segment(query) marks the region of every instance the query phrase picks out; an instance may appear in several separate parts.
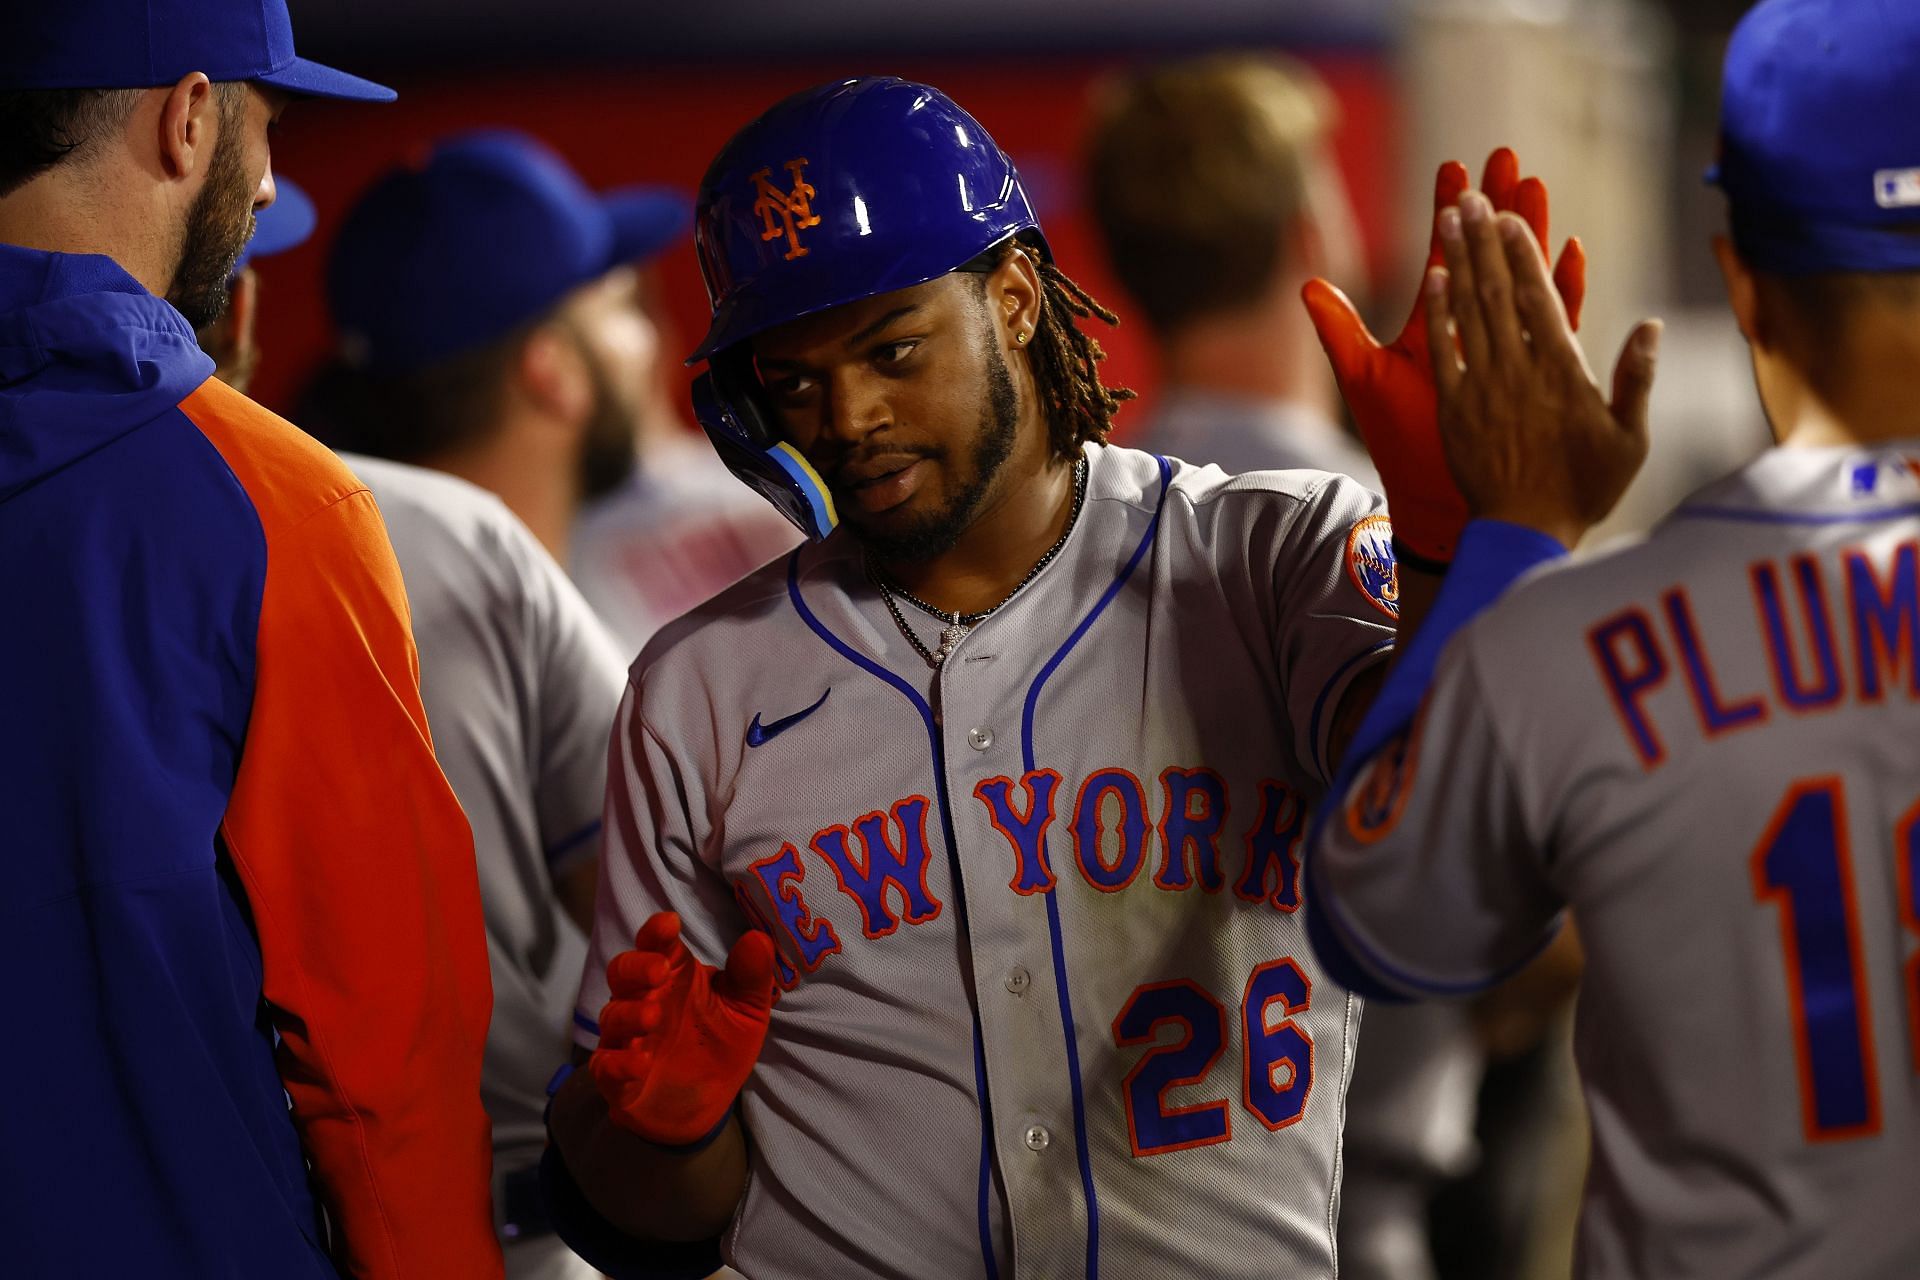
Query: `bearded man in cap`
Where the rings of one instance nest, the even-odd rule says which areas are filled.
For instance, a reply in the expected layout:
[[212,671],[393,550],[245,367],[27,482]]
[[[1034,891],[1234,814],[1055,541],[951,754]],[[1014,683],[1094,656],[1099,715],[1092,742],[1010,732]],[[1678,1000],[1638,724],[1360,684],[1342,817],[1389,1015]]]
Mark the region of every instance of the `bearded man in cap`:
[[0,693],[0,756],[8,816],[0,963],[19,977],[8,1014],[16,1048],[0,1069],[0,1201],[10,1269],[26,1275],[381,1277],[500,1275],[488,1204],[488,1145],[478,1080],[491,996],[468,826],[431,753],[401,581],[370,494],[330,453],[211,376],[193,329],[217,317],[255,211],[273,202],[267,127],[295,97],[387,100],[390,90],[296,57],[282,0],[83,0],[7,7],[0,20],[0,592],[9,602]]

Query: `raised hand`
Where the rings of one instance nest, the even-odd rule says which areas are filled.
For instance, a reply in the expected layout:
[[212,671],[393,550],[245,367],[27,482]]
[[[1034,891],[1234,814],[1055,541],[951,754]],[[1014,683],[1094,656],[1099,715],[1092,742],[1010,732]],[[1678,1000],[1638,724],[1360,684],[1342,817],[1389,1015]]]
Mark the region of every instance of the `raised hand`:
[[1527,525],[1571,545],[1614,506],[1647,455],[1647,412],[1661,325],[1645,320],[1629,336],[1616,365],[1610,398],[1600,391],[1573,336],[1573,326],[1526,222],[1511,213],[1496,213],[1489,199],[1471,191],[1435,218],[1445,265],[1430,269],[1425,283],[1428,341],[1446,464],[1472,515]]
[[767,934],[749,930],[734,946],[723,971],[695,960],[680,936],[680,919],[675,913],[657,913],[637,933],[635,949],[616,955],[607,967],[611,998],[600,1013],[601,1039],[587,1066],[616,1124],[652,1142],[668,1146],[697,1146],[720,1131],[762,1048],[774,999],[774,946]]
[[[1450,560],[1469,513],[1464,499],[1452,483],[1441,448],[1428,347],[1425,292],[1419,294],[1399,335],[1384,347],[1370,333],[1347,297],[1328,281],[1315,278],[1304,287],[1303,297],[1342,392],[1382,479],[1398,542],[1413,554],[1440,567]],[[1496,209],[1510,209],[1527,223],[1540,247],[1548,243],[1549,217],[1547,190],[1539,178],[1520,179],[1516,153],[1504,147],[1489,155],[1481,186]],[[1585,255],[1578,239],[1570,239],[1554,272],[1555,285],[1576,328],[1585,290]],[[1440,167],[1435,182],[1434,212],[1453,207],[1468,185],[1466,166],[1451,160]],[[1429,269],[1443,261],[1438,234],[1430,245]]]

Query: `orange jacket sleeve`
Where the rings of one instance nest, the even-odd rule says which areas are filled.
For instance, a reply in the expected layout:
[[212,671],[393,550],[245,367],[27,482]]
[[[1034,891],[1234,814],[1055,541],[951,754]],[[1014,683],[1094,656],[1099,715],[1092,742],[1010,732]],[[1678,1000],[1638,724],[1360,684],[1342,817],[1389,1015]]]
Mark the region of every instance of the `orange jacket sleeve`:
[[253,911],[282,1074],[319,1192],[334,1226],[336,1261],[354,1277],[495,1277],[502,1271],[490,1207],[490,1138],[478,1088],[491,995],[472,841],[465,817],[436,764],[418,691],[417,662],[400,574],[371,495],[324,449],[235,393],[210,383],[181,406],[223,454],[261,516],[268,566],[260,612],[254,697],[242,762],[222,832]]

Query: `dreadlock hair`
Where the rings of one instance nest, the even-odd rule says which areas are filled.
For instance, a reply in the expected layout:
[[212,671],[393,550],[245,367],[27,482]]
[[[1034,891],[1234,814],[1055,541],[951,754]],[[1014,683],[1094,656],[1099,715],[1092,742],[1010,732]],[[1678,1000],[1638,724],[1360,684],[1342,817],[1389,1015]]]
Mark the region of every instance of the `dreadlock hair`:
[[1137,397],[1132,389],[1103,385],[1096,365],[1107,357],[1101,345],[1075,322],[1096,318],[1115,327],[1120,319],[1043,255],[1037,241],[1017,236],[991,251],[995,267],[1016,251],[1027,256],[1042,283],[1040,316],[1028,350],[1033,380],[1048,426],[1052,446],[1060,456],[1073,457],[1084,442],[1105,444],[1111,432],[1113,415],[1122,404]]

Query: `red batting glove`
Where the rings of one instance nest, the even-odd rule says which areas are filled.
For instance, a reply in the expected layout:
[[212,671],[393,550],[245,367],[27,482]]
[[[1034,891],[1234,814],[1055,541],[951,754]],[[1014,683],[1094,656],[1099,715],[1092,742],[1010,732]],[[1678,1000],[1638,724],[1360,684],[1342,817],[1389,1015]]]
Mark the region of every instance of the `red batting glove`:
[[678,914],[665,912],[652,915],[636,936],[636,949],[616,955],[607,967],[611,998],[600,1012],[601,1040],[587,1066],[617,1125],[659,1145],[698,1147],[719,1133],[760,1052],[767,1031],[775,991],[773,942],[766,933],[750,929],[734,946],[723,971],[695,960],[681,938]]
[[[1327,280],[1316,278],[1305,285],[1302,295],[1342,393],[1382,480],[1397,542],[1422,559],[1443,567],[1451,559],[1470,512],[1447,467],[1439,436],[1437,403],[1427,346],[1424,289],[1417,290],[1416,301],[1399,336],[1384,348],[1370,333],[1347,297]],[[1544,252],[1548,236],[1548,196],[1539,178],[1520,179],[1515,152],[1502,147],[1489,155],[1481,188],[1497,211],[1513,211],[1528,222]],[[1585,290],[1585,254],[1578,238],[1566,244],[1552,277],[1576,330]],[[1457,204],[1469,181],[1466,166],[1451,160],[1440,167],[1435,184],[1434,213]],[[1431,243],[1428,269],[1442,262],[1437,230]]]

